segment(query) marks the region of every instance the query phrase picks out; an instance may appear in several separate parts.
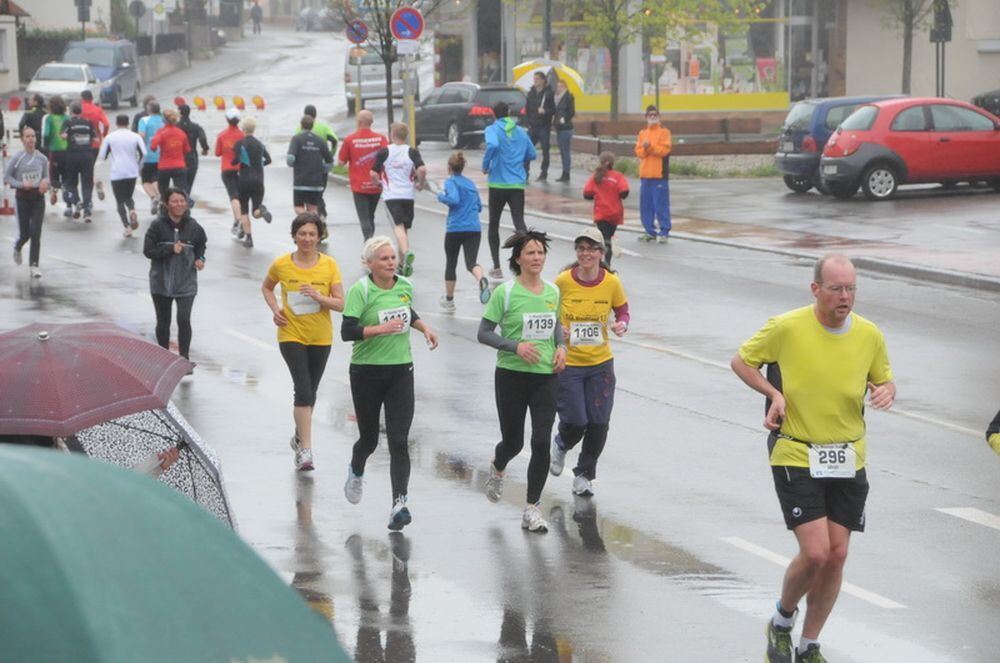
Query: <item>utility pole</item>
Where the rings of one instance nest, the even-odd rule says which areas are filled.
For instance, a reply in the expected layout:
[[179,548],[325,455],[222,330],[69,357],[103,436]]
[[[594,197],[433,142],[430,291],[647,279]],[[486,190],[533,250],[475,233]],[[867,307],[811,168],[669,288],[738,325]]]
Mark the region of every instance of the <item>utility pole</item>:
[[544,0],[543,27],[543,56],[547,59],[551,59],[552,10],[552,0]]

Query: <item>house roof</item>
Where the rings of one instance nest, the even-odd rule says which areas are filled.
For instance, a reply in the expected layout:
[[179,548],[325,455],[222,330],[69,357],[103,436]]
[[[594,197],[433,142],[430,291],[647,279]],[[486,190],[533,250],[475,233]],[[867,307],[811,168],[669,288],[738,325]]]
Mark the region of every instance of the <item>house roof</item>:
[[27,17],[31,16],[29,13],[12,0],[0,0],[0,15],[11,15],[17,17]]

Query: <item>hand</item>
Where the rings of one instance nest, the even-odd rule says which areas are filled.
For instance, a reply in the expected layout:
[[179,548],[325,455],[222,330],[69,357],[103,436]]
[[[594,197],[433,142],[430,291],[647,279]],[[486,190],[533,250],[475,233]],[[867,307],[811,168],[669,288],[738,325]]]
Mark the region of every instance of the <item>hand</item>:
[[651,144],[648,140],[643,142],[642,147],[645,149],[649,149],[651,145]]
[[554,357],[553,372],[556,373],[560,373],[566,368],[566,348],[561,346],[556,349]]
[[888,382],[881,385],[876,385],[868,381],[869,403],[875,408],[881,410],[889,409],[893,405],[896,391],[894,382]]
[[428,346],[432,351],[438,347],[438,342],[439,340],[437,335],[432,329],[425,327],[424,336]]
[[782,394],[778,393],[771,398],[771,405],[765,417],[764,424],[765,428],[772,431],[779,430],[784,420],[786,407],[786,402]]
[[520,342],[517,347],[516,354],[528,364],[534,364],[539,362],[540,358],[540,353],[534,346],[534,345],[528,342]]
[[179,458],[180,451],[177,447],[172,447],[157,454],[157,458],[161,461],[159,466],[163,471],[167,471]]
[[396,318],[388,321],[378,326],[379,334],[397,334],[403,331],[405,325],[403,319]]
[[38,187],[40,193],[45,194],[50,188],[48,180],[42,180]]
[[183,243],[178,240],[173,244],[173,253],[178,254],[183,253],[184,247]]
[[315,301],[319,302],[322,295],[310,284],[302,284],[299,288],[299,292]]
[[195,268],[199,271],[203,270],[205,265],[204,261],[197,259],[194,264]]
[[285,315],[283,309],[279,308],[273,311],[273,321],[276,326],[282,327],[288,324],[288,320]]
[[612,331],[615,335],[619,337],[623,337],[627,331],[628,327],[627,323],[620,321],[616,321],[612,326]]

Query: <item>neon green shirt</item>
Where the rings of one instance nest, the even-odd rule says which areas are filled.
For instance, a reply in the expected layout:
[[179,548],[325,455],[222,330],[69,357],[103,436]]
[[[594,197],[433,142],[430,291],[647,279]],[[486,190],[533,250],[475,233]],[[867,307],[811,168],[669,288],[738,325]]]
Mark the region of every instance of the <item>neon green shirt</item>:
[[482,317],[498,324],[502,337],[518,342],[526,341],[532,343],[540,355],[540,361],[534,364],[527,363],[515,353],[502,350],[498,351],[497,367],[515,371],[544,374],[552,374],[556,347],[555,335],[558,318],[560,295],[557,285],[544,280],[541,294],[533,293],[524,287],[515,279],[496,287]]
[[412,363],[410,340],[410,326],[412,322],[412,307],[413,289],[411,281],[399,275],[391,289],[383,289],[377,286],[370,276],[365,276],[353,285],[347,293],[343,316],[357,318],[362,327],[376,326],[394,318],[402,318],[405,324],[401,333],[374,336],[354,342],[351,363],[367,365],[396,365]]

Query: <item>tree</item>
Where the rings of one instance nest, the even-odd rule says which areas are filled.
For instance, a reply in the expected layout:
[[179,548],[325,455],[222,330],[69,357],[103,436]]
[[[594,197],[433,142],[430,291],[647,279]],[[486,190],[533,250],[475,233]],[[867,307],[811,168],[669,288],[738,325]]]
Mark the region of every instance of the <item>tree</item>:
[[902,33],[903,41],[903,54],[901,92],[909,95],[911,91],[912,56],[914,33],[929,26],[933,18],[935,4],[941,3],[949,8],[954,7],[954,0],[875,0],[875,5],[881,9],[884,23]]
[[712,25],[722,30],[757,13],[766,3],[759,0],[575,0],[573,6],[579,18],[588,25],[588,37],[592,45],[608,48],[611,70],[611,118],[617,120],[619,112],[620,50],[644,34],[666,34],[675,39],[691,39],[704,36]]

